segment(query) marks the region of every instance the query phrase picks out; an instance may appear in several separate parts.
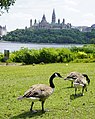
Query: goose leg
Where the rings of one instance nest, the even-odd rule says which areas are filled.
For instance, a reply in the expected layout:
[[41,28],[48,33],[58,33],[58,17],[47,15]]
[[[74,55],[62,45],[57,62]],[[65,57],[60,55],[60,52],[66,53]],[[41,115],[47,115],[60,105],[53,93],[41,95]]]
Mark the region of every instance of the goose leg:
[[44,112],[44,102],[46,101],[42,101],[42,112]]
[[32,102],[31,106],[30,111],[34,111],[32,110],[34,103],[34,102]]
[[84,86],[82,89],[82,97],[84,94]]
[[85,89],[86,93],[87,91],[87,86]]
[[75,97],[76,95],[77,88],[75,86]]
[[71,81],[71,87],[73,87],[73,81]]

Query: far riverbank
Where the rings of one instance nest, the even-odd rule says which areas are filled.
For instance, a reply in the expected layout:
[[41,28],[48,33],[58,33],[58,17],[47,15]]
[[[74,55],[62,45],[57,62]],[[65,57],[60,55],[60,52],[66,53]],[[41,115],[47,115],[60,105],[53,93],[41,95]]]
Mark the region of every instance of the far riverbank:
[[67,48],[76,46],[77,47],[81,47],[85,44],[59,44],[51,43],[53,44],[43,43],[38,44],[34,43],[24,43],[10,42],[9,42],[4,41],[0,42],[0,52],[2,52],[3,54],[4,50],[9,50],[11,52],[16,51],[22,48],[36,49],[40,49],[45,47],[46,48],[52,48],[50,47],[56,48],[60,48],[64,47]]

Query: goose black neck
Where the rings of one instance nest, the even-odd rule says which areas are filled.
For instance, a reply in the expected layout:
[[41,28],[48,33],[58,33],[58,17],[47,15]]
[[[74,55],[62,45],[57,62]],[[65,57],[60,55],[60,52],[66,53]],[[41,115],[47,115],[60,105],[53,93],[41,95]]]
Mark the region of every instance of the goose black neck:
[[49,83],[50,83],[50,87],[53,88],[55,88],[55,86],[53,82],[53,80],[55,77],[54,73],[50,78]]

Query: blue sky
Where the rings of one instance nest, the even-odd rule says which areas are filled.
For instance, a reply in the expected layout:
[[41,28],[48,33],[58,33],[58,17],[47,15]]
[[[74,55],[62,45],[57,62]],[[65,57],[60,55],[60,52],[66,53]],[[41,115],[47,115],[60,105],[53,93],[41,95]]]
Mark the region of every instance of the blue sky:
[[13,7],[12,5],[10,8],[9,13],[6,13],[6,12],[1,16],[0,17],[0,24],[1,26],[5,26],[6,25],[8,31],[10,31],[14,30],[18,28],[25,28],[26,26],[29,27],[30,23],[30,19],[32,19],[34,23],[35,18],[37,21],[41,21],[43,14],[45,14],[47,22],[51,22],[51,18],[53,9],[54,7],[56,15],[56,20],[60,18],[60,20],[61,22],[64,17],[66,23],[70,23],[74,26],[92,26],[90,25],[95,24],[95,0],[16,0],[16,2]]

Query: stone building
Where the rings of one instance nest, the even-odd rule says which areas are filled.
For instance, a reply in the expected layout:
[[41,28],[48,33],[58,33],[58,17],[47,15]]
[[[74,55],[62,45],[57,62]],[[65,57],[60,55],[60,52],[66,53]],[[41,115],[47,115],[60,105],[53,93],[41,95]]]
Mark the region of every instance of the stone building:
[[95,28],[95,24],[91,25],[91,27],[85,26],[79,26],[73,28],[76,29],[77,29],[82,32],[91,32],[93,28],[94,30]]
[[7,33],[7,31],[6,26],[2,27],[0,24],[0,36],[6,35]]
[[33,29],[64,29],[71,28],[71,23],[69,23],[65,24],[65,20],[64,18],[62,22],[61,23],[59,18],[57,23],[56,20],[56,16],[54,8],[53,11],[52,16],[51,23],[47,22],[45,15],[45,13],[42,18],[42,19],[38,24],[36,18],[33,25],[32,22],[32,18],[30,21],[30,28]]

